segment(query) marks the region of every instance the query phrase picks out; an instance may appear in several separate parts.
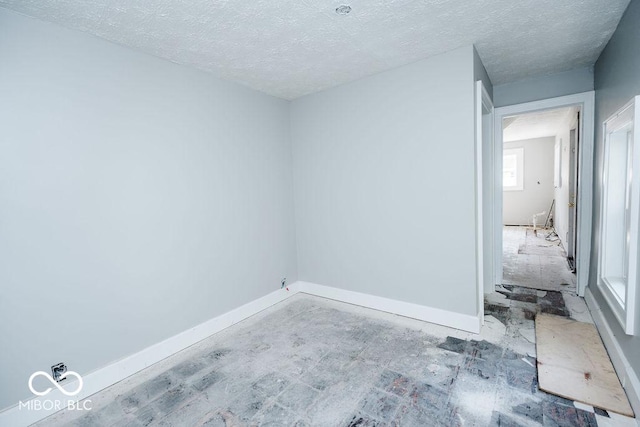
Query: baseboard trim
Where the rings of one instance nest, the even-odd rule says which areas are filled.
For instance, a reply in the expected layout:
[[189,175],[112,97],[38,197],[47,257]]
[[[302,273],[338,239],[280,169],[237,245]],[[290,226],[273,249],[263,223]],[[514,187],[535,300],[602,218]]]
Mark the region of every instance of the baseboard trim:
[[[297,284],[292,284],[288,288],[275,291],[198,325],[129,356],[114,362],[107,366],[87,374],[83,376],[84,386],[81,392],[72,399],[67,398],[56,389],[46,396],[33,398],[29,402],[39,400],[41,404],[45,401],[61,401],[65,407],[69,401],[75,402],[80,401],[164,359],[199,342],[206,338],[285,300],[298,292]],[[39,421],[57,412],[61,408],[46,410],[30,410],[16,405],[0,412],[0,426],[27,426]],[[65,387],[72,390],[71,386]]]
[[599,304],[588,287],[585,293],[585,300],[598,330],[608,352],[615,369],[626,392],[633,410],[637,417],[640,413],[640,380],[628,361],[616,339],[614,334],[602,312]]
[[[33,398],[28,402],[49,400],[65,402],[78,402],[160,361],[201,341],[206,338],[262,311],[300,292],[432,323],[479,334],[480,324],[478,316],[472,316],[377,296],[306,282],[298,281],[281,290],[275,291],[169,338],[93,372],[83,375],[84,385],[82,391],[71,399],[65,397],[57,389],[45,396]],[[0,412],[0,425],[28,426],[56,413],[59,409],[28,410],[17,405]],[[70,390],[74,387],[65,386]]]
[[295,283],[297,291],[334,300],[381,311],[424,321],[474,333],[479,333],[481,321],[478,316],[467,315],[407,302],[331,287],[303,281],[299,281]]

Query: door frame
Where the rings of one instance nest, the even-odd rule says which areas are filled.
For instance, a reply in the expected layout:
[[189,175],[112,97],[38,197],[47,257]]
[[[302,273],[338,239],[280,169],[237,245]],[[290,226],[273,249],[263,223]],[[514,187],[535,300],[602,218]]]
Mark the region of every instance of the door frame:
[[[485,148],[491,149],[494,145],[493,140],[494,106],[492,100],[481,80],[477,80],[475,87],[475,149],[476,171],[475,183],[476,187],[476,265],[477,309],[481,327],[484,323],[484,306],[485,280],[486,276],[493,277],[493,253],[484,253],[485,237],[490,239],[493,231],[491,226],[493,223],[492,218],[484,218],[485,207],[493,200],[493,194],[488,194],[488,197],[484,197],[484,188],[489,181],[485,182],[483,177],[485,173],[483,166],[487,159],[484,154]],[[488,127],[484,126],[484,118],[487,114],[489,116]],[[485,136],[488,130],[489,135]]]
[[569,211],[568,226],[569,236],[567,240],[567,246],[566,250],[568,259],[573,263],[573,268],[575,272],[575,258],[577,243],[577,231],[576,226],[577,222],[577,205],[578,201],[576,196],[579,188],[578,173],[579,175],[578,160],[580,144],[579,125],[581,119],[578,111],[577,124],[575,128],[570,128],[569,135],[569,150],[570,158],[568,182],[569,184],[569,204],[573,203],[573,208]]
[[494,242],[494,282],[501,285],[503,277],[503,243],[502,239],[503,223],[502,166],[503,138],[502,122],[505,117],[565,107],[578,106],[580,110],[579,136],[581,136],[578,162],[577,227],[576,234],[577,238],[576,255],[577,292],[579,296],[584,296],[588,282],[590,262],[592,223],[593,183],[594,167],[593,163],[594,149],[594,133],[595,91],[581,93],[536,101],[496,108],[494,120],[494,156],[493,160],[494,172],[494,201],[493,205],[494,231],[493,238]]

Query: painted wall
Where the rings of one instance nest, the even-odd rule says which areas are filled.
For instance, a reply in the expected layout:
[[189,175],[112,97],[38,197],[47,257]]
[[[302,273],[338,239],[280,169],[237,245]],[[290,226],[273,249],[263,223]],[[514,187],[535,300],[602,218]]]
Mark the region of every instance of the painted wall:
[[594,73],[592,67],[586,67],[555,74],[530,78],[515,82],[494,86],[494,106],[500,107],[567,95],[590,91],[594,89]]
[[474,81],[482,80],[485,88],[490,97],[493,98],[493,85],[481,59],[474,45],[473,50],[474,78]]
[[0,116],[3,122],[0,137],[0,332],[0,375],[0,409],[30,397],[26,379],[36,370],[48,371],[53,363],[63,361],[82,375],[280,288],[280,278],[296,281],[296,266],[288,103],[202,73],[89,36],[0,9]]
[[[554,197],[553,173],[555,137],[545,137],[526,140],[509,142],[504,142],[504,149],[524,148],[523,163],[524,178],[522,191],[503,191],[503,220],[506,225],[532,225],[532,214],[545,211],[548,213]],[[547,215],[538,217],[540,226],[543,225]]]
[[[599,232],[598,226],[600,219],[599,206],[601,202],[602,193],[599,184],[602,178],[603,146],[602,123],[616,111],[629,101],[633,96],[640,95],[640,25],[640,1],[631,1],[612,38],[596,63],[595,68],[596,114],[595,122],[596,126],[596,150],[595,154],[594,197],[591,272],[589,282],[589,286],[602,309],[609,325],[612,329],[615,337],[634,370],[636,375],[640,377],[640,335],[632,337],[626,335],[596,286]],[[640,293],[637,293],[638,301],[636,306],[640,308]]]
[[469,46],[292,101],[292,131],[299,276],[302,280],[476,316],[475,223],[474,78],[473,48]]

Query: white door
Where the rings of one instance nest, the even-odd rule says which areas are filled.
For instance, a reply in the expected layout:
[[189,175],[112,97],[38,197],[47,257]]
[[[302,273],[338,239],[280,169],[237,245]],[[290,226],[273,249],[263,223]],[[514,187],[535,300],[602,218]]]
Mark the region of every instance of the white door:
[[570,130],[570,152],[568,186],[569,184],[568,219],[567,257],[572,270],[575,272],[576,268],[575,264],[577,243],[577,205],[578,183],[578,162],[580,118],[578,112],[578,123],[575,129]]

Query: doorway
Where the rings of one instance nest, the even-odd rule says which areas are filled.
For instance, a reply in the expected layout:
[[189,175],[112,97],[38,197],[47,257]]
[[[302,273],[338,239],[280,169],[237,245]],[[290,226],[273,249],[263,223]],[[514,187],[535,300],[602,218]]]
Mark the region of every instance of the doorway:
[[[563,267],[568,271],[567,260],[571,255],[576,274],[575,281],[577,294],[583,296],[587,285],[590,258],[592,177],[594,105],[594,92],[587,92],[579,94],[499,108],[495,110],[494,132],[495,138],[493,165],[494,178],[493,231],[494,284],[505,284],[503,228],[505,223],[504,203],[504,163],[508,162],[509,185],[515,189],[542,186],[542,181],[526,184],[524,176],[518,177],[518,152],[511,152],[508,160],[504,155],[504,150],[509,142],[503,132],[506,125],[511,128],[519,116],[537,116],[566,114],[565,120],[568,124],[561,135],[555,135],[553,145],[553,165],[547,156],[546,166],[553,166],[553,199],[549,200],[548,186],[546,208],[528,206],[530,216],[526,220],[522,255],[537,256],[533,252],[549,247],[556,237],[561,242],[565,258]],[[527,147],[519,147],[524,149],[521,157],[526,157]],[[527,234],[529,230],[530,244],[527,248]],[[521,170],[527,170],[522,158]],[[544,230],[538,235],[536,228]],[[517,124],[511,131],[518,131]],[[546,181],[550,180],[547,169]],[[573,158],[573,167],[569,166]]]
[[503,118],[503,285],[513,285],[537,289],[576,292],[576,278],[569,261],[568,250],[574,238],[575,228],[571,226],[577,204],[571,200],[574,180],[571,176],[576,160],[572,154],[577,146],[577,140],[571,138],[579,127],[577,106],[572,106],[515,115]]

